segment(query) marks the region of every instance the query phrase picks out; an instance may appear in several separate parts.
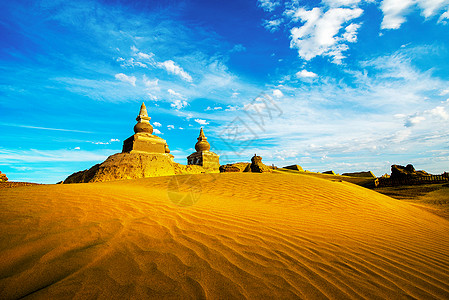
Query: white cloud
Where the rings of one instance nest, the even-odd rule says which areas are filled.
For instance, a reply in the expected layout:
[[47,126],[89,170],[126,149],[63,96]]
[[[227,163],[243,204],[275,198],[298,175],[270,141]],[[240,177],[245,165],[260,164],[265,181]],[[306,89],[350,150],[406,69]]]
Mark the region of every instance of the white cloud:
[[246,51],[246,47],[245,47],[241,44],[236,44],[231,50],[231,52],[242,52]]
[[207,125],[210,123],[206,121],[207,120],[201,119],[194,119],[194,121],[201,125]]
[[120,140],[118,139],[110,139],[109,143],[110,142],[120,142]]
[[447,0],[417,0],[418,7],[419,6],[422,10],[422,15],[426,18],[432,17],[433,16],[439,12],[444,8],[447,8],[449,5],[449,1]]
[[227,111],[236,111],[237,110],[237,106],[230,106],[230,105],[224,110]]
[[148,53],[139,52],[138,54],[137,52],[137,56],[142,59],[150,60],[154,55],[153,53],[147,54]]
[[75,147],[74,149],[76,150],[80,150],[80,147]]
[[260,7],[264,10],[268,12],[272,12],[276,7],[280,5],[280,3],[279,1],[265,0],[258,0],[259,6]]
[[349,7],[353,7],[355,6],[361,2],[361,0],[322,0],[322,4],[323,3],[330,7],[342,7],[346,6]]
[[416,115],[412,116],[409,116],[404,125],[407,127],[411,127],[420,123],[425,120],[425,117]]
[[419,124],[423,121],[427,120],[427,121],[432,123],[427,126],[434,126],[431,124],[436,124],[442,121],[446,121],[449,120],[449,114],[444,106],[437,106],[437,107],[417,113],[414,114],[406,117],[405,123],[404,126],[409,127]]
[[205,111],[218,110],[222,110],[223,108],[219,106],[213,107],[212,109],[209,105],[205,110]]
[[146,77],[146,75],[143,75],[143,81],[144,85],[148,88],[154,88],[158,86],[159,79],[155,78],[157,79],[151,80]]
[[[426,19],[435,15],[440,12],[440,11],[449,7],[449,0],[400,0],[402,1],[394,0],[383,0],[380,6],[384,16],[382,21],[381,28],[384,29],[398,29],[406,20],[406,15],[414,9],[418,7],[421,11],[421,13]],[[444,19],[449,17],[449,11],[442,14],[437,22],[440,22]]]
[[127,67],[134,67],[138,66],[139,67],[147,68],[149,67],[145,64],[138,61],[134,60],[134,58],[130,58],[126,60],[120,57],[116,60],[120,62],[122,62],[121,65],[121,66],[126,68]]
[[345,32],[343,35],[343,39],[347,41],[348,42],[353,43],[357,41],[357,31],[360,27],[360,25],[354,23],[349,25],[345,28]]
[[192,82],[193,80],[191,76],[179,66],[175,64],[175,62],[171,60],[168,60],[161,63],[157,63],[157,66],[164,69],[169,73],[171,73],[179,76],[184,80],[188,82]]
[[128,83],[134,86],[136,86],[136,77],[134,76],[128,76],[122,73],[119,73],[115,75],[115,78],[120,81]]
[[163,125],[161,123],[157,122],[153,122],[153,125],[156,127],[160,127]]
[[280,98],[284,96],[284,95],[281,90],[277,89],[275,89],[274,91],[273,89],[273,93],[272,91],[274,97]]
[[175,128],[175,126],[173,125],[167,125],[168,130],[171,130]]
[[430,109],[430,113],[435,116],[437,116],[443,119],[444,120],[448,120],[449,118],[449,114],[445,111],[445,107],[441,106],[439,106],[435,108],[431,110]]
[[169,89],[167,90],[170,95],[181,98],[185,98],[179,93],[178,93],[171,89]]
[[183,100],[180,100],[179,99],[175,100],[175,101],[171,103],[171,107],[172,107],[178,110],[182,108],[187,106],[188,105],[187,101]]
[[298,55],[305,60],[309,60],[317,56],[323,55],[332,57],[335,63],[340,63],[344,57],[342,53],[348,49],[346,42],[352,42],[356,41],[356,32],[359,26],[358,24],[349,24],[346,28],[345,33],[339,34],[343,25],[348,22],[361,16],[364,10],[358,8],[332,8],[323,13],[321,9],[316,7],[311,10],[307,10],[301,7],[295,11],[291,11],[286,14],[291,16],[293,21],[300,21],[304,24],[299,27],[294,27],[290,30],[291,34],[291,42],[290,47],[298,49]]
[[444,96],[448,94],[449,94],[449,89],[446,89],[442,90],[439,94],[440,96]]
[[401,25],[406,20],[404,16],[407,12],[407,11],[413,4],[414,0],[383,0],[380,7],[384,15],[381,26],[382,29],[398,29]]
[[308,71],[304,69],[305,70],[302,70],[296,73],[296,77],[299,78],[314,78],[318,76],[316,73]]
[[263,26],[268,30],[271,32],[273,32],[277,31],[282,23],[283,19],[276,19],[272,20],[266,20],[263,22]]
[[134,52],[138,52],[140,50],[138,48],[133,45],[129,48]]
[[447,23],[446,19],[449,19],[449,10],[445,12],[440,16],[440,17],[438,21],[440,23],[442,23],[446,25]]
[[162,134],[160,130],[156,128],[153,128],[153,133],[160,134]]

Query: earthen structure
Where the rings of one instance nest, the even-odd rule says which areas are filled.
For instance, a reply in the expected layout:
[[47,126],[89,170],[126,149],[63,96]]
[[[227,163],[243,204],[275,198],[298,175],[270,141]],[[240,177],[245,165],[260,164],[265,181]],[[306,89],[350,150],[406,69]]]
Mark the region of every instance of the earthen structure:
[[210,145],[206,137],[202,128],[201,128],[197,143],[195,144],[195,148],[196,152],[192,153],[187,157],[187,161],[188,165],[197,165],[201,166],[207,170],[213,172],[219,172],[220,163],[219,162],[219,155],[215,153],[210,151]]

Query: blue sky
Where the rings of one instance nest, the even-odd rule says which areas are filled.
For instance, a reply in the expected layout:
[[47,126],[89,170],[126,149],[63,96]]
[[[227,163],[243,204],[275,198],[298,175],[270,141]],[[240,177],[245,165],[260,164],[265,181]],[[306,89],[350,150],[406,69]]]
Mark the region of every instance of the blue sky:
[[265,163],[283,166],[295,163],[309,170],[342,172],[371,170],[378,176],[388,172],[391,164],[414,164],[416,168],[439,174],[449,168],[449,0],[401,0],[365,1],[360,0],[286,1],[82,1],[1,1],[0,7],[0,170],[12,180],[52,183],[62,180],[75,171],[84,170],[121,150],[123,140],[133,134],[133,128],[141,101],[145,102],[156,133],[167,141],[176,161],[185,164],[187,156],[192,152],[201,126],[224,163],[249,160],[254,153],[262,156]]

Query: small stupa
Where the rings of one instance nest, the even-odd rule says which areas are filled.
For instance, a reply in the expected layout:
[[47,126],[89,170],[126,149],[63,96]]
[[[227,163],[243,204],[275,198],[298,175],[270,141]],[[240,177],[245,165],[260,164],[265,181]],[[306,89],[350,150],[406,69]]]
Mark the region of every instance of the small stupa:
[[152,119],[148,115],[146,107],[144,103],[142,103],[139,114],[136,119],[137,123],[134,127],[135,134],[130,137],[124,141],[123,146],[122,153],[134,153],[138,152],[143,153],[164,153],[168,154],[171,153],[165,140],[153,134],[153,128],[149,121]]
[[215,153],[210,151],[210,145],[206,137],[202,128],[201,128],[197,143],[195,145],[195,150],[197,151],[191,154],[187,157],[187,161],[188,165],[197,165],[201,166],[206,169],[213,172],[218,172],[220,166],[219,159],[219,155]]

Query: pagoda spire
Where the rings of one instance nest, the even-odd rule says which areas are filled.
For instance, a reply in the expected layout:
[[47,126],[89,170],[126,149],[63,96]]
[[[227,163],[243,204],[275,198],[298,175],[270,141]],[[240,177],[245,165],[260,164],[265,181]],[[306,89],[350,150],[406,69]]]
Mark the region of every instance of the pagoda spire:
[[201,127],[199,137],[197,138],[198,142],[195,144],[195,148],[197,152],[208,151],[210,150],[210,145],[208,141],[207,142],[207,138],[204,134],[204,132],[202,128]]
[[151,119],[151,117],[148,117],[148,115],[146,107],[143,101],[140,108],[140,110],[139,114],[136,118],[136,122],[137,120],[139,124],[140,123],[142,122],[145,123],[149,123],[149,122]]
[[134,127],[134,131],[135,133],[139,133],[143,132],[152,134],[153,132],[153,128],[149,121],[151,120],[151,117],[148,117],[148,115],[146,107],[143,101],[141,106],[139,114],[136,118],[137,123]]

